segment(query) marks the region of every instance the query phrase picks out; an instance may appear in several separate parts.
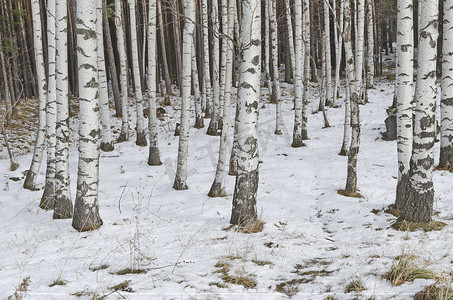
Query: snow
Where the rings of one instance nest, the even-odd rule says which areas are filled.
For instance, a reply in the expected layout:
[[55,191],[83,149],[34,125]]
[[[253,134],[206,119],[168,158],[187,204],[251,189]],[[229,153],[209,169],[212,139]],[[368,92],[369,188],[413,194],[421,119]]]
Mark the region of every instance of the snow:
[[[358,164],[358,186],[364,198],[349,198],[338,195],[337,190],[345,187],[347,158],[339,155],[342,139],[344,113],[342,109],[328,109],[328,117],[332,127],[323,129],[322,113],[310,114],[307,147],[290,148],[294,116],[292,109],[291,85],[282,84],[283,136],[274,135],[275,107],[267,102],[260,112],[259,140],[260,146],[260,178],[258,194],[258,212],[265,224],[263,232],[249,234],[228,230],[235,177],[226,177],[227,198],[209,198],[207,194],[215,175],[219,138],[205,135],[208,119],[203,130],[190,129],[188,175],[188,191],[176,191],[172,189],[175,173],[178,142],[172,131],[180,111],[167,108],[166,120],[161,121],[159,141],[163,165],[158,167],[147,166],[148,148],[135,146],[133,135],[128,143],[116,144],[113,152],[101,154],[99,203],[103,226],[92,232],[77,233],[71,226],[71,220],[53,220],[51,211],[43,211],[38,207],[42,191],[27,191],[22,188],[24,173],[31,160],[31,153],[17,158],[21,166],[16,172],[9,172],[9,160],[0,160],[0,221],[0,297],[4,298],[12,294],[25,277],[30,276],[28,299],[74,299],[73,293],[86,291],[80,299],[90,299],[95,294],[112,299],[284,299],[289,296],[276,291],[276,285],[296,279],[300,281],[292,288],[299,291],[292,299],[324,299],[330,295],[338,299],[352,299],[356,293],[345,293],[345,287],[352,279],[360,279],[367,290],[360,294],[360,299],[409,299],[435,280],[419,279],[394,287],[382,276],[389,271],[395,257],[404,253],[415,254],[437,272],[451,272],[453,268],[453,208],[450,202],[453,195],[453,174],[443,171],[434,172],[435,198],[435,219],[449,224],[440,231],[402,232],[389,228],[396,218],[381,211],[394,202],[397,171],[396,142],[383,141],[385,110],[392,103],[393,82],[376,80],[377,89],[369,91],[370,104],[361,107],[362,138]],[[220,261],[231,265],[228,275],[247,275],[256,281],[256,287],[247,289],[240,285],[224,282],[216,264]],[[75,143],[70,150],[71,182],[72,194],[75,199],[77,163],[77,148]],[[114,292],[108,288],[129,279],[133,292],[120,291]],[[126,268],[148,269],[146,274],[117,275],[113,273]],[[42,165],[38,180],[41,185],[44,181],[45,169]],[[312,111],[316,110],[318,101],[312,91]],[[66,285],[48,286],[58,279],[66,281]],[[89,270],[107,264],[107,269],[95,271]],[[253,260],[271,262],[262,266],[257,265]],[[72,122],[75,137],[78,122]],[[439,148],[438,142],[435,150],[437,163]],[[117,129],[121,120],[115,119]],[[12,181],[13,176],[23,180]]]

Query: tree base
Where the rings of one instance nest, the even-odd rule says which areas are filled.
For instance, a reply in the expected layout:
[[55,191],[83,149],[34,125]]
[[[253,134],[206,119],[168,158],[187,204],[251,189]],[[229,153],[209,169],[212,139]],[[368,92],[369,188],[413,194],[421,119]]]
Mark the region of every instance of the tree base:
[[308,139],[308,134],[306,130],[304,128],[302,131],[302,140],[308,140],[309,138]]
[[176,177],[175,180],[173,187],[173,189],[178,190],[187,190],[188,188],[188,187],[185,181],[178,177]]
[[410,188],[409,176],[408,174],[404,174],[401,178],[399,178],[397,185],[395,203],[394,207],[396,208],[394,209],[400,210],[405,206],[407,199],[407,194]]
[[348,151],[343,148],[342,148],[339,153],[340,156],[348,156]]
[[143,132],[137,132],[136,143],[137,146],[139,146],[143,147],[147,146],[147,142],[145,133]]
[[406,221],[416,223],[430,223],[433,211],[434,191],[432,183],[425,185],[423,192],[415,191],[413,186],[411,186],[407,195],[405,204],[401,209],[401,214],[400,219]]
[[91,218],[90,219],[89,221],[88,218],[85,222],[81,223],[80,221],[76,221],[76,218],[73,218],[73,220],[72,225],[74,229],[80,232],[83,232],[95,230],[99,228],[103,225],[103,222],[99,216]]
[[238,174],[236,178],[235,188],[234,192],[233,201],[232,213],[231,215],[230,224],[237,225],[241,225],[252,224],[258,219],[256,209],[256,197],[258,185],[258,169],[245,174]]
[[341,190],[337,190],[337,193],[340,195],[347,197],[359,198],[363,198],[363,197],[360,193],[356,192],[348,192],[344,190],[340,189]]
[[280,130],[275,130],[274,134],[277,135],[282,135],[282,131]]
[[204,128],[204,123],[203,118],[196,118],[196,119],[194,127],[198,129]]
[[58,195],[61,193],[57,192],[57,196],[55,198],[55,205],[54,210],[53,219],[68,219],[73,217],[73,207],[72,202],[68,196],[66,195]]
[[153,166],[158,166],[162,165],[162,163],[160,159],[160,155],[159,151],[157,147],[151,147],[150,146],[149,151],[148,165]]
[[39,190],[40,189],[36,187],[35,182],[36,174],[33,172],[29,170],[27,173],[26,177],[24,181],[23,187],[28,190],[35,191]]
[[214,121],[211,118],[211,121],[208,127],[206,134],[212,136],[218,136],[218,122]]
[[291,145],[291,147],[296,148],[304,147],[306,145],[303,142],[302,137],[298,135],[299,136],[293,137],[293,141]]
[[443,222],[439,221],[432,221],[428,223],[417,223],[405,221],[399,218],[396,222],[391,225],[392,228],[399,231],[412,232],[418,230],[422,230],[426,232],[431,231],[439,231],[443,229],[447,224]]
[[103,141],[100,146],[100,149],[104,152],[110,152],[114,150],[114,143],[112,142],[104,143]]
[[54,188],[52,184],[46,184],[41,201],[39,207],[42,209],[46,210],[50,210],[54,208],[55,204],[55,193]]
[[214,181],[212,185],[208,194],[209,197],[226,197],[227,195],[225,188],[222,187],[222,184],[215,181]]
[[121,143],[129,140],[129,136],[128,133],[121,132],[117,140],[118,143]]

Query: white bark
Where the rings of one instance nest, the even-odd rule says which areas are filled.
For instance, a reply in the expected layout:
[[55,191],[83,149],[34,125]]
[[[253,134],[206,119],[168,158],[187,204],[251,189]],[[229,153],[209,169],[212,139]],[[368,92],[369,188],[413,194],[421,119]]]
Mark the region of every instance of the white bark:
[[344,4],[345,3],[341,2],[340,7],[340,15],[339,20],[337,16],[336,1],[333,1],[334,26],[335,50],[336,57],[335,79],[333,91],[333,107],[338,106],[338,101],[340,86],[340,72],[342,52],[342,45],[343,41],[342,37],[344,20]]
[[224,175],[226,161],[227,143],[230,115],[230,106],[232,82],[233,60],[233,44],[232,39],[234,31],[234,13],[235,15],[234,5],[230,2],[228,6],[227,20],[228,26],[224,33],[230,38],[223,39],[227,44],[227,51],[225,77],[225,89],[222,122],[222,129],[220,141],[218,162],[214,181],[208,194],[211,197],[217,197],[226,196],[224,185]]
[[219,14],[217,1],[212,1],[212,13],[211,17],[212,19],[213,41],[213,51],[211,64],[212,70],[213,103],[211,120],[208,127],[207,132],[208,135],[214,135],[214,136],[218,134],[218,130],[220,115],[220,93],[219,70],[219,37],[218,39],[219,31],[219,21],[218,14]]
[[30,168],[27,173],[24,183],[24,188],[31,190],[36,190],[36,177],[39,171],[41,165],[43,153],[45,145],[46,133],[46,110],[47,82],[46,78],[43,53],[42,34],[41,21],[40,2],[37,0],[33,0],[31,3],[33,24],[33,37],[37,79],[38,89],[38,99],[39,103],[38,108],[39,112],[38,123],[38,127],[33,156]]
[[184,3],[186,18],[183,34],[183,44],[182,67],[182,86],[181,113],[180,130],[177,167],[175,180],[173,188],[177,190],[181,190],[188,189],[187,182],[187,160],[188,154],[190,107],[191,85],[191,71],[192,49],[195,14],[195,3],[191,0],[185,0]]
[[73,209],[70,192],[69,165],[69,118],[68,99],[69,93],[68,76],[67,31],[68,33],[67,18],[67,2],[56,1],[56,104],[57,108],[56,127],[56,157],[55,192],[55,202],[53,219],[64,219],[72,217]]
[[344,106],[345,111],[344,126],[343,140],[341,149],[339,155],[343,156],[347,156],[348,155],[351,138],[351,106],[350,104],[351,94],[349,90],[349,85],[350,85],[348,80],[346,77],[346,92]]
[[149,2],[148,23],[148,97],[149,115],[148,117],[149,121],[148,125],[149,145],[149,150],[148,165],[154,166],[163,164],[161,163],[158,142],[158,132],[156,114],[156,78],[157,74],[156,67],[156,51],[157,47],[156,40],[156,21],[157,17],[156,12],[156,0],[152,0]]
[[97,61],[98,66],[99,84],[99,101],[100,111],[101,131],[102,141],[101,146],[101,150],[106,152],[113,151],[114,147],[112,138],[111,123],[110,119],[111,119],[109,104],[108,85],[107,80],[104,49],[103,28],[103,6],[102,0],[96,0],[97,8],[97,18],[98,20],[96,29],[98,38]]
[[330,12],[328,0],[324,0],[324,25],[325,25],[324,29],[325,51],[325,62],[326,84],[326,105],[333,105],[332,82],[332,73],[331,50],[330,27]]
[[[227,52],[227,42],[224,36],[227,34],[228,20],[228,13],[227,15],[228,7],[227,0],[221,0],[221,10],[222,14],[221,15],[222,29],[221,33],[222,38],[220,39],[221,45],[221,56],[220,79],[220,84],[219,107],[219,113],[220,117],[223,113],[223,109],[225,92],[225,78],[226,74]],[[221,124],[218,125],[221,126]]]
[[261,62],[261,13],[260,0],[242,1],[243,12],[242,35],[242,55],[241,68],[242,72],[241,77],[239,100],[238,137],[238,167],[233,200],[232,215],[230,221],[231,224],[249,224],[257,220],[256,199],[258,184],[258,169],[259,165],[257,125],[258,121],[258,112],[260,92]]
[[302,139],[302,117],[303,95],[303,71],[301,62],[304,60],[303,51],[304,47],[302,37],[302,16],[303,12],[302,5],[302,0],[296,0],[295,3],[295,71],[294,76],[295,108],[295,119],[294,123],[292,147],[300,147],[304,146]]
[[439,167],[453,170],[453,39],[451,38],[453,35],[453,0],[444,0],[443,49],[442,72],[442,98],[440,107],[441,113],[441,140],[440,138],[441,147]]
[[99,99],[98,90],[99,87],[97,69],[97,44],[96,25],[97,21],[96,4],[93,0],[79,0],[77,3],[77,51],[79,83],[79,117],[80,121],[79,130],[79,153],[77,187],[77,191],[74,210],[73,226],[76,230],[81,231],[93,230],[98,228],[102,225],[102,221],[99,215],[98,196],[100,144]]
[[360,143],[360,123],[358,99],[359,91],[358,91],[356,74],[354,68],[354,58],[352,50],[351,35],[351,19],[350,4],[349,0],[345,0],[345,13],[345,30],[343,38],[344,38],[345,50],[347,64],[346,65],[346,70],[349,83],[351,114],[351,125],[352,129],[351,142],[348,153],[348,164],[347,177],[345,191],[351,194],[357,192],[357,160]]
[[[291,63],[293,78],[294,80],[296,69],[295,47],[295,46],[293,34],[292,17],[290,1],[289,0],[285,0],[286,19],[288,31],[288,42],[290,55]],[[297,22],[297,20],[294,21]]]
[[[362,78],[363,74],[364,50],[364,34],[365,12],[365,6],[364,4],[365,0],[357,0],[357,29],[356,33],[357,41],[355,51],[355,68],[357,84],[357,88],[360,96],[363,92],[363,82]],[[359,100],[362,101],[362,99]]]
[[265,81],[269,91],[269,95],[272,95],[272,86],[270,72],[270,66],[271,62],[270,55],[270,46],[269,15],[269,2],[272,0],[265,0],[263,1],[264,5],[264,21],[265,25],[264,40],[264,61]]
[[430,222],[433,210],[434,192],[432,177],[432,173],[434,166],[434,156],[433,149],[436,132],[435,117],[437,92],[436,75],[437,42],[438,34],[438,2],[430,0],[421,0],[419,3],[420,7],[419,14],[419,47],[417,74],[417,84],[415,94],[415,99],[416,105],[414,111],[414,131],[412,150],[412,155],[410,163],[409,179],[410,185],[409,191],[406,195],[406,200],[401,212],[401,219],[411,222],[424,223]]
[[130,13],[130,19],[132,56],[132,68],[134,80],[135,88],[136,115],[136,130],[137,134],[136,139],[136,145],[141,146],[146,146],[147,144],[145,132],[144,118],[143,109],[143,98],[141,82],[140,69],[139,65],[140,63],[138,55],[138,50],[137,31],[135,5],[135,0],[128,0],[129,7]]
[[45,187],[42,198],[39,206],[44,209],[53,209],[55,200],[55,157],[56,135],[56,130],[55,126],[56,122],[56,87],[55,64],[55,49],[56,45],[55,36],[56,25],[55,20],[55,0],[48,0],[47,5],[47,30],[48,52],[48,73],[46,113],[46,128],[47,150],[47,162]]
[[203,62],[203,92],[202,105],[203,109],[208,117],[210,117],[212,113],[212,92],[210,70],[210,63],[209,42],[208,35],[209,31],[208,26],[208,0],[202,0],[202,11],[203,33],[203,53],[204,57]]
[[367,67],[368,65],[367,72],[367,88],[373,88],[374,86],[374,74],[375,70],[374,61],[374,26],[373,9],[373,5],[372,0],[366,0],[367,4],[367,22],[368,40],[367,57],[368,55]]
[[413,79],[413,0],[399,0],[398,3],[397,25],[398,29],[397,42],[397,82],[396,86],[397,104],[397,142],[398,164],[398,180],[395,205],[399,210],[404,206],[404,202],[406,198],[405,193],[407,188],[413,139],[413,130],[412,123],[413,113],[412,109]]
[[272,82],[273,80],[272,97],[272,102],[276,104],[276,123],[275,134],[280,135],[282,134],[281,104],[281,97],[279,76],[278,59],[278,44],[277,27],[276,4],[276,0],[269,0],[268,4],[269,6],[270,24],[271,44],[272,66],[273,74]]
[[123,20],[121,4],[121,0],[115,0],[115,22],[117,39],[119,59],[120,61],[120,76],[121,96],[122,118],[122,123],[121,132],[118,141],[121,142],[129,140],[129,119],[128,96],[128,91],[129,87],[128,80],[128,76],[127,59],[125,49],[125,42],[123,24]]
[[306,140],[308,137],[307,127],[309,110],[309,103],[310,95],[309,91],[310,83],[310,42],[311,38],[310,29],[310,0],[303,0],[303,11],[304,25],[302,34],[304,39],[304,49],[305,47],[303,70],[304,68],[304,81],[303,88],[304,86],[303,96],[302,119],[302,139]]
[[195,41],[196,41],[195,37],[196,35],[194,30],[194,34],[192,46],[192,53],[191,68],[193,84],[194,95],[195,109],[195,122],[194,127],[197,128],[204,128],[204,122],[202,114],[202,104],[199,85],[197,60],[196,59],[196,54]]

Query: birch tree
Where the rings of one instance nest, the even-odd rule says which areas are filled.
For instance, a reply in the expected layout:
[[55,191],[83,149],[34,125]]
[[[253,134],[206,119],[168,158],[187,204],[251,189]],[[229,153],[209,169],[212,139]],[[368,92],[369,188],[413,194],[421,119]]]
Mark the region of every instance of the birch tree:
[[433,149],[436,132],[435,117],[437,92],[436,75],[437,42],[438,34],[438,2],[429,0],[420,0],[419,5],[419,40],[418,45],[419,51],[417,71],[417,82],[415,94],[414,125],[414,132],[409,175],[410,188],[406,192],[406,200],[402,208],[400,218],[406,221],[420,223],[429,223],[433,212],[434,190],[432,178],[434,159]]
[[325,63],[326,83],[325,81],[326,87],[326,105],[330,106],[333,105],[332,82],[332,75],[331,77],[332,72],[331,51],[330,25],[330,12],[328,0],[324,0],[324,24],[325,56]]
[[413,4],[413,0],[398,0],[397,27],[398,27],[397,44],[398,48],[397,57],[397,70],[397,88],[396,92],[397,96],[397,142],[398,164],[398,179],[395,204],[398,209],[403,208],[409,181],[410,160],[412,151],[413,133],[412,120],[413,116],[412,107],[413,81]]
[[212,90],[211,86],[210,65],[209,41],[208,36],[208,0],[202,0],[202,14],[203,36],[203,99],[202,97],[203,104],[203,108],[205,111],[205,117],[210,118],[212,115]]
[[[363,92],[363,85],[362,80],[363,74],[364,52],[364,38],[365,8],[364,4],[365,0],[356,0],[357,6],[357,16],[356,21],[357,25],[356,36],[355,61],[356,83],[359,93],[359,97]],[[351,94],[352,96],[352,91]]]
[[68,99],[69,93],[68,76],[67,30],[68,32],[67,19],[67,2],[56,1],[56,6],[56,96],[56,104],[57,108],[56,125],[56,146],[55,159],[56,163],[55,184],[55,202],[53,219],[64,219],[72,217],[73,209],[70,192],[69,169],[69,118]]
[[118,141],[121,142],[129,140],[129,119],[128,96],[128,91],[129,87],[128,80],[128,75],[127,60],[125,46],[125,42],[123,26],[123,20],[121,4],[121,0],[115,0],[115,23],[117,39],[118,51],[120,63],[120,77],[121,95],[122,117],[122,121],[121,132]]
[[141,146],[146,146],[147,144],[145,132],[144,120],[143,107],[143,99],[139,62],[138,52],[137,31],[136,19],[135,4],[135,0],[128,0],[129,7],[130,13],[131,42],[132,54],[132,69],[134,78],[135,90],[136,114],[136,134],[137,132],[136,141],[136,145]]
[[211,60],[212,72],[213,102],[211,119],[206,134],[216,136],[218,133],[220,114],[219,108],[220,104],[220,94],[219,71],[219,40],[218,36],[219,32],[218,7],[217,1],[212,1],[212,13],[211,17],[212,19],[213,41],[212,40],[213,47],[212,62]]
[[293,77],[295,77],[296,68],[296,64],[295,59],[296,61],[295,54],[295,46],[293,34],[292,16],[291,9],[290,0],[285,0],[285,6],[286,18],[288,34],[288,44],[290,55],[291,65],[292,69]]
[[55,16],[55,0],[47,0],[47,30],[48,52],[48,75],[47,92],[46,115],[46,129],[47,151],[47,156],[46,175],[45,186],[42,198],[41,197],[40,207],[47,210],[54,208],[55,198],[55,157],[56,135],[56,131],[55,127],[56,121],[56,87],[55,64],[55,49],[56,45],[55,34],[56,27]]
[[345,30],[343,34],[346,58],[346,70],[349,83],[351,114],[351,125],[352,129],[351,142],[348,153],[348,163],[346,184],[345,191],[348,194],[353,194],[357,192],[357,160],[360,143],[360,123],[358,99],[358,91],[356,74],[354,68],[354,58],[352,50],[351,35],[351,21],[350,2],[349,0],[345,0],[344,5],[345,3]]
[[39,112],[38,121],[38,127],[33,156],[30,168],[27,173],[23,188],[31,190],[36,190],[36,177],[39,171],[41,165],[43,153],[45,147],[46,129],[46,109],[47,83],[45,71],[42,37],[41,14],[40,4],[39,0],[34,0],[31,2],[33,25],[33,40],[35,59],[35,63],[38,87],[38,108]]
[[304,146],[302,138],[302,118],[303,96],[303,71],[301,62],[303,61],[305,52],[303,43],[302,38],[302,12],[303,14],[302,5],[302,0],[296,0],[295,3],[295,64],[294,81],[295,103],[295,117],[293,133],[293,138],[292,147],[300,147]]
[[195,109],[195,122],[194,127],[199,129],[204,128],[204,122],[202,114],[202,104],[199,85],[197,61],[196,59],[197,55],[196,56],[195,37],[195,30],[194,33],[192,48],[192,53],[191,68],[193,84],[194,95]]
[[276,4],[276,0],[269,0],[268,4],[269,6],[270,29],[271,41],[271,48],[273,76],[272,80],[273,84],[272,93],[272,102],[276,104],[276,121],[275,134],[280,135],[282,134],[281,104],[281,97],[279,77],[278,58],[278,46],[277,27]]
[[333,91],[333,107],[338,106],[338,102],[340,86],[340,70],[342,58],[342,52],[343,46],[342,48],[343,41],[342,37],[344,20],[344,2],[340,2],[340,15],[338,19],[337,17],[336,0],[333,0],[333,10],[334,22],[335,26],[334,27],[335,49],[336,58],[335,69],[335,81]]
[[177,167],[176,175],[173,187],[176,190],[183,190],[188,189],[187,182],[187,160],[188,154],[190,107],[191,85],[191,65],[192,55],[193,33],[195,26],[194,22],[195,18],[195,3],[191,0],[185,0],[184,3],[186,18],[183,34],[182,78],[182,88],[180,132],[179,141]]
[[368,36],[367,54],[368,58],[367,63],[367,72],[366,77],[367,81],[366,84],[367,89],[374,87],[374,74],[375,70],[374,61],[374,24],[373,9],[373,5],[372,0],[366,0],[367,6],[367,30]]
[[79,0],[77,3],[77,35],[78,55],[79,95],[80,99],[79,106],[80,111],[79,114],[80,123],[79,128],[79,157],[78,166],[77,189],[72,226],[79,231],[85,231],[97,229],[103,224],[99,214],[98,198],[100,139],[99,103],[98,88],[97,61],[97,43],[96,26],[97,20],[96,7],[96,3],[90,0]]
[[221,197],[227,195],[224,186],[224,174],[226,162],[227,143],[230,115],[230,105],[232,82],[233,60],[233,45],[232,41],[234,26],[234,15],[235,13],[234,6],[231,2],[228,4],[227,15],[228,18],[227,23],[228,25],[224,33],[228,36],[224,40],[226,43],[227,48],[225,76],[225,89],[222,122],[222,128],[220,141],[218,162],[214,181],[208,194],[211,197]]
[[302,120],[302,139],[304,140],[308,139],[308,133],[307,128],[308,124],[309,104],[310,95],[309,91],[310,83],[310,47],[311,39],[310,28],[311,24],[310,19],[310,0],[303,0],[303,20],[304,24],[302,34],[304,38],[305,55],[304,56],[304,81],[303,88],[304,86],[303,95]]
[[262,3],[264,3],[264,25],[265,23],[264,30],[264,60],[263,66],[264,64],[265,79],[265,83],[268,88],[269,92],[269,96],[273,94],[271,79],[270,72],[270,61],[271,63],[270,54],[270,42],[269,19],[269,2],[272,0],[263,0]]
[[453,172],[453,89],[453,38],[453,0],[446,0],[444,3],[443,34],[443,48],[442,71],[442,96],[440,108],[441,114],[441,139],[439,167],[442,168],[448,168]]
[[108,87],[106,69],[104,49],[103,28],[103,0],[96,0],[97,8],[97,20],[98,20],[96,29],[98,38],[97,58],[99,81],[99,101],[100,113],[101,129],[102,142],[100,147],[102,151],[107,152],[113,151],[114,147],[111,128],[109,102]]
[[251,224],[257,220],[256,200],[259,175],[258,135],[257,130],[259,99],[260,95],[261,59],[261,15],[260,0],[250,0],[248,1],[242,1],[243,14],[242,27],[242,46],[241,71],[242,69],[239,99],[238,132],[238,148],[237,171],[235,187],[233,198],[232,213],[230,221],[231,224]]
[[152,0],[149,2],[148,21],[148,92],[148,101],[149,111],[148,122],[149,148],[148,165],[153,166],[161,165],[160,155],[158,143],[158,131],[156,113],[156,50],[157,46],[156,41],[156,22],[157,18],[156,9],[156,0]]

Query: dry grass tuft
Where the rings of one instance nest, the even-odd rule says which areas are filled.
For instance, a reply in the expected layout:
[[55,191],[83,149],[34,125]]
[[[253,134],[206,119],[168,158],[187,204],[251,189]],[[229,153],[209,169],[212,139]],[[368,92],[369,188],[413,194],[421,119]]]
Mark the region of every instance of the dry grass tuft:
[[403,253],[401,256],[396,257],[389,272],[384,275],[384,278],[390,280],[393,286],[397,286],[409,281],[410,282],[416,279],[436,279],[436,274],[432,271],[426,268],[426,264],[422,263],[417,256],[412,255]]
[[366,289],[360,279],[353,279],[347,284],[345,289],[345,293],[349,293],[353,292],[360,293]]
[[225,282],[243,286],[246,288],[252,288],[256,287],[257,284],[255,280],[252,278],[248,276],[240,275],[235,276],[233,275],[223,275],[221,279]]
[[349,193],[342,189],[338,190],[337,189],[337,193],[340,195],[347,197],[360,198],[364,198],[361,194],[357,192],[351,193]]
[[407,231],[412,232],[418,230],[422,230],[426,232],[433,231],[439,231],[443,229],[447,224],[443,222],[439,221],[432,221],[429,223],[417,223],[409,222],[404,220],[398,219],[396,222],[391,225],[392,228],[396,230],[403,231]]

